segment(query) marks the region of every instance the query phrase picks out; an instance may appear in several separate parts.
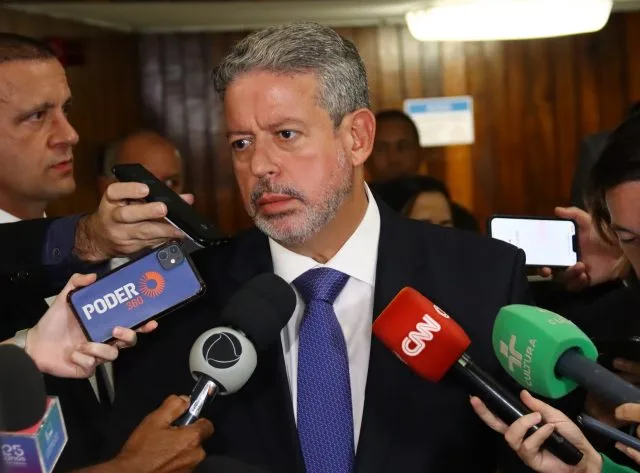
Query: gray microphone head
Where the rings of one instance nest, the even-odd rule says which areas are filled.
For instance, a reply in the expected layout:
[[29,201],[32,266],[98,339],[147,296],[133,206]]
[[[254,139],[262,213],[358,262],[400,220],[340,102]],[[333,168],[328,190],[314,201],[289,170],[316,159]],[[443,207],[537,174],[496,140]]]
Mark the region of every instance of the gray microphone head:
[[252,375],[257,365],[257,356],[255,348],[245,335],[238,331],[227,327],[217,327],[207,331],[200,335],[193,345],[190,353],[189,364],[192,375],[196,381],[201,375],[205,375],[214,380],[222,395],[234,393],[244,386]]

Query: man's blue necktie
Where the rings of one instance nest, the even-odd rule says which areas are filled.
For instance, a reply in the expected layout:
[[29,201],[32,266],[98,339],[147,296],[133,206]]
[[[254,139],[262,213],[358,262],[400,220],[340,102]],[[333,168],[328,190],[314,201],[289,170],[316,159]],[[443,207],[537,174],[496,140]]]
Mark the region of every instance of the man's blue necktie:
[[333,303],[350,277],[336,270],[322,267],[309,270],[297,278],[293,283],[298,290],[306,306],[299,333],[298,369],[297,378],[297,426],[307,473],[352,473],[354,462],[354,442],[352,404],[347,347],[344,336],[333,308]]

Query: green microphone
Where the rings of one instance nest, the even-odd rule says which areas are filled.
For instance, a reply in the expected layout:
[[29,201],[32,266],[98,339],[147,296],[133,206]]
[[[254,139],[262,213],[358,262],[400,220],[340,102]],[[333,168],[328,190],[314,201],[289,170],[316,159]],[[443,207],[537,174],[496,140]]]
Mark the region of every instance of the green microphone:
[[629,402],[640,402],[640,390],[597,363],[598,352],[592,341],[572,322],[553,312],[536,307],[524,305],[510,305],[501,308],[495,320],[492,337],[493,349],[505,371],[522,386],[539,395],[554,399],[562,397],[573,391],[579,385],[618,405]]

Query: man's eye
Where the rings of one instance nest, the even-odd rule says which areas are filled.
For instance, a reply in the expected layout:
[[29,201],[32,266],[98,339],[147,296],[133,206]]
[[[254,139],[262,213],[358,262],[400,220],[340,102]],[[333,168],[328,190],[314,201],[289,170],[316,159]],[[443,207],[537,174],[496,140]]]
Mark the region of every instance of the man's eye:
[[278,132],[280,136],[286,140],[290,140],[296,137],[297,136],[297,132],[290,130],[284,130],[279,132]]
[[45,118],[45,113],[47,113],[43,110],[41,110],[35,112],[28,116],[26,120],[29,121],[40,121]]
[[249,140],[245,139],[240,139],[242,140],[237,140],[231,143],[233,144],[231,145],[234,150],[239,151],[243,150],[247,147],[248,147],[250,143]]

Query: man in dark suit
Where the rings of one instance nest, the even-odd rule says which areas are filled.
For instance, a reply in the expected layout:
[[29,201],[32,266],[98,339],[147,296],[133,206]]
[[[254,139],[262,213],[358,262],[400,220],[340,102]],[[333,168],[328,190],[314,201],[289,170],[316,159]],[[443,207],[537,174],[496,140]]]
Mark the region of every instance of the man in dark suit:
[[[0,224],[42,218],[47,205],[55,199],[70,195],[75,189],[73,170],[73,148],[79,137],[67,118],[71,95],[64,68],[47,45],[35,39],[8,33],[0,33],[0,164],[4,170],[0,175]],[[68,279],[51,281],[46,272],[31,268],[30,258],[42,256],[44,265],[74,259],[98,264],[113,257],[132,253],[173,238],[179,238],[183,235],[167,223],[138,221],[164,217],[167,208],[161,203],[159,209],[152,204],[125,207],[123,201],[143,199],[149,189],[140,194],[140,185],[119,183],[113,185],[103,198],[98,211],[91,216],[77,217],[72,225],[53,226],[63,234],[57,236],[64,244],[43,247],[42,252],[27,256],[26,247],[32,246],[29,236],[20,241],[2,241],[3,261],[12,254],[25,259],[25,265],[1,280],[3,314],[0,323],[0,339],[10,338],[19,330],[18,340],[27,338],[25,330],[34,325],[47,309],[50,300]],[[100,442],[98,433],[102,419],[101,412],[110,401],[101,376],[85,380],[63,380],[46,376],[47,392],[60,397],[70,440],[58,464],[59,471],[68,471],[95,459],[94,453]],[[76,271],[93,271],[97,269],[75,264]]]
[[[219,324],[219,313],[231,296],[254,275],[273,271],[296,289],[297,305],[279,340],[259,356],[257,370],[237,394],[216,398],[202,413],[216,424],[216,434],[204,445],[208,453],[232,457],[274,473],[406,472],[494,472],[503,442],[475,418],[466,389],[448,378],[437,385],[417,377],[372,335],[371,322],[404,286],[413,286],[455,317],[474,342],[468,352],[489,372],[504,379],[491,347],[491,329],[499,307],[528,300],[523,253],[511,245],[401,217],[375,198],[364,182],[364,164],[372,150],[376,123],[370,108],[365,67],[354,45],[329,28],[313,23],[300,23],[262,30],[243,39],[215,70],[215,87],[223,99],[235,173],[245,205],[257,227],[224,245],[196,252],[193,256],[209,289],[202,299],[165,319],[155,334],[121,360],[107,452],[114,453],[140,419],[171,392],[189,392],[193,386],[188,363],[190,347],[200,333]],[[509,473],[519,468],[507,463]]]

